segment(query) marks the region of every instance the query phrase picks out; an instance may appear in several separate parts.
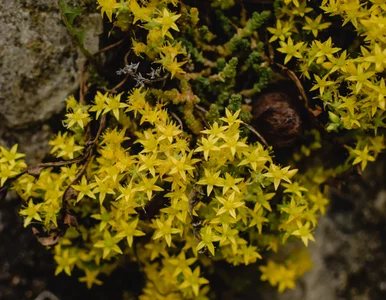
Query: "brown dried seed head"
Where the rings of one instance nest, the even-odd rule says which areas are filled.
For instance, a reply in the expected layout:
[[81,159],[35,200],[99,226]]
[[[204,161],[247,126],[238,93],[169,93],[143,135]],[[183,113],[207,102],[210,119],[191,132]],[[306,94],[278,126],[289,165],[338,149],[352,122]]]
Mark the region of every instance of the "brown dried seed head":
[[252,125],[260,132],[270,145],[279,148],[291,146],[302,133],[303,128],[301,119],[299,114],[295,107],[292,104],[291,98],[286,94],[281,92],[271,92],[262,95],[253,102],[253,120]]

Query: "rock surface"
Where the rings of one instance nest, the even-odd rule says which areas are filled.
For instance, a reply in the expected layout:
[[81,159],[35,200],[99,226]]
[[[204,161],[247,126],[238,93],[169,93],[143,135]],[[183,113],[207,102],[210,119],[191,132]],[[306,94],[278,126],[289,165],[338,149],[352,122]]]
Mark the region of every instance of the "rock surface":
[[[63,26],[56,1],[48,0],[15,0],[15,1],[0,1],[0,96],[0,144],[7,145],[17,142],[21,144],[21,149],[26,152],[30,162],[37,162],[47,151],[47,144],[50,128],[41,126],[64,109],[64,99],[76,90],[78,86],[80,71],[85,60],[76,50],[65,27]],[[82,22],[86,30],[85,46],[92,54],[99,49],[99,35],[102,31],[102,20],[98,14],[86,14]]]

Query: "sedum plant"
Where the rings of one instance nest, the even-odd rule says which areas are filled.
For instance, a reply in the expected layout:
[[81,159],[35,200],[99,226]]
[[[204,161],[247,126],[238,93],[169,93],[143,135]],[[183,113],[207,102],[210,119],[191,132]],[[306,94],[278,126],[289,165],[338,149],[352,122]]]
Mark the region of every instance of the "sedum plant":
[[[386,33],[384,27],[386,8],[382,1],[360,1],[326,0],[321,2],[290,0],[276,1],[269,12],[246,3],[256,10],[250,15],[242,4],[236,21],[229,12],[237,6],[236,1],[211,1],[211,12],[218,26],[206,21],[203,3],[199,1],[162,0],[140,1],[98,0],[97,9],[112,27],[113,38],[124,37],[105,52],[125,42],[129,44],[112,80],[101,69],[100,62],[83,47],[81,29],[77,28],[76,17],[82,11],[61,0],[59,4],[65,25],[90,62],[88,85],[81,84],[79,96],[67,97],[63,128],[50,142],[50,162],[28,167],[16,145],[9,150],[0,146],[0,183],[2,195],[10,188],[16,191],[24,201],[20,210],[26,228],[30,226],[42,245],[53,248],[57,265],[55,275],[63,272],[69,275],[77,268],[85,274],[78,279],[89,287],[102,284],[102,278],[127,261],[136,263],[146,279],[139,299],[208,299],[214,297],[209,279],[219,260],[234,266],[253,265],[260,273],[260,278],[282,291],[295,286],[295,281],[312,267],[305,249],[314,238],[313,234],[319,215],[324,214],[328,203],[328,181],[336,176],[355,171],[358,164],[362,171],[385,148],[382,134],[385,105],[384,78]],[[291,108],[294,104],[258,97],[282,79],[291,82],[299,96],[297,105],[303,113]],[[286,142],[286,156],[276,156],[283,134],[274,130],[290,130],[281,126],[280,116],[290,113],[290,119],[306,118],[304,129],[295,128],[297,143]],[[345,49],[334,45],[333,24],[346,28],[356,36],[356,42]],[[265,111],[272,111],[282,106],[267,123],[273,124],[274,138],[267,137],[256,113],[266,105]],[[336,146],[344,152],[343,158],[326,163]],[[285,244],[295,245],[295,251],[286,251]]]
[[[310,91],[317,91],[315,98],[319,100],[324,109],[328,114],[329,121],[326,125],[326,130],[332,132],[341,132],[355,131],[355,135],[346,146],[349,151],[348,164],[360,164],[362,171],[366,166],[368,162],[375,161],[376,157],[384,148],[383,136],[377,132],[385,126],[383,122],[385,107],[384,83],[385,43],[385,31],[382,26],[385,21],[385,4],[381,1],[326,1],[321,2],[319,7],[307,6],[306,1],[284,1],[286,5],[277,7],[276,14],[277,18],[276,27],[267,28],[272,34],[270,42],[279,44],[277,50],[285,55],[284,61],[287,65],[292,58],[296,59],[297,69],[303,79],[313,81]],[[326,31],[332,31],[331,25],[342,26],[345,32],[353,31],[355,43],[346,49],[334,46],[333,36]],[[310,40],[304,39],[307,35],[315,38]],[[311,13],[314,9],[318,9],[317,15]],[[337,17],[340,23],[333,22]]]

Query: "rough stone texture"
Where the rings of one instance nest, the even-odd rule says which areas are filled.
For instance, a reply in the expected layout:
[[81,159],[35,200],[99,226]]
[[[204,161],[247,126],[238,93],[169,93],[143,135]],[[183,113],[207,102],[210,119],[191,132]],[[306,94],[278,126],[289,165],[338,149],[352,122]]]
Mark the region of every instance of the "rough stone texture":
[[[62,23],[56,1],[48,0],[15,0],[15,1],[0,1],[0,135],[0,144],[7,145],[17,142],[21,144],[21,149],[26,152],[30,162],[37,162],[47,151],[46,145],[50,135],[47,127],[43,128],[42,124],[64,109],[64,100],[67,96],[75,91],[78,86],[81,67],[86,60],[76,50],[66,29]],[[86,15],[82,21],[86,30],[85,43],[86,48],[92,53],[96,52],[99,47],[99,35],[102,31],[102,22],[100,16],[94,13]]]

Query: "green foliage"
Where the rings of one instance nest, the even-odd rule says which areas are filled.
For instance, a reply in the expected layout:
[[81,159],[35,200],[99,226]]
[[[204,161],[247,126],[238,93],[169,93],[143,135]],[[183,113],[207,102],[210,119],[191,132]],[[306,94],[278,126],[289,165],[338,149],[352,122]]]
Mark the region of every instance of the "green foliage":
[[68,30],[71,35],[78,40],[80,45],[84,45],[84,34],[85,34],[83,29],[76,28],[74,24],[74,20],[79,16],[80,16],[84,9],[80,7],[75,8],[68,5],[65,0],[59,0],[58,2],[62,15],[63,19]]
[[214,7],[218,7],[222,9],[227,9],[232,8],[235,4],[234,0],[226,0],[222,1],[218,0],[212,0],[212,6]]
[[[56,274],[63,272],[70,276],[75,267],[85,273],[79,280],[89,287],[102,284],[99,274],[108,274],[122,262],[121,257],[138,264],[147,279],[139,299],[209,299],[209,277],[214,270],[209,261],[225,261],[235,266],[253,264],[261,273],[261,280],[278,287],[279,292],[295,287],[295,281],[312,266],[305,251],[301,247],[280,261],[273,261],[270,254],[279,252],[287,242],[306,246],[314,240],[313,233],[319,215],[325,214],[328,203],[326,180],[360,165],[362,169],[375,160],[385,147],[381,132],[384,127],[386,93],[384,80],[386,32],[384,27],[386,7],[381,1],[367,1],[363,4],[338,0],[323,0],[320,6],[303,0],[276,1],[274,6],[275,20],[270,11],[253,12],[250,16],[243,10],[237,24],[227,17],[228,9],[236,5],[234,1],[212,1],[216,26],[212,27],[200,18],[202,12],[180,0],[125,1],[98,0],[98,10],[114,25],[113,32],[124,32],[131,44],[125,57],[135,61],[120,71],[136,80],[137,85],[124,81],[108,92],[108,81],[93,80],[97,92],[87,95],[91,102],[71,96],[67,98],[63,124],[66,131],[57,133],[49,144],[56,161],[28,168],[16,145],[9,150],[0,147],[0,187],[14,189],[25,202],[20,210],[25,226],[41,227],[39,242],[53,246],[57,265]],[[250,125],[253,118],[250,102],[277,78],[283,78],[283,74],[276,71],[281,62],[294,69],[291,79],[301,85],[295,74],[300,74],[314,99],[305,108],[310,114],[317,104],[322,103],[320,125],[326,129],[314,128],[304,133],[304,140],[282,166],[275,157],[273,149],[259,138],[259,132]],[[334,46],[334,37],[329,36],[333,17],[342,19],[344,25],[351,26],[361,44],[360,48],[343,49]],[[333,131],[341,140],[348,155],[338,166],[327,164],[320,153],[324,150],[330,157],[324,137]],[[65,1],[60,1],[62,16],[71,35],[76,36],[74,19],[82,11],[68,7]],[[260,29],[267,22],[274,24],[267,28],[271,36],[266,38]]]

